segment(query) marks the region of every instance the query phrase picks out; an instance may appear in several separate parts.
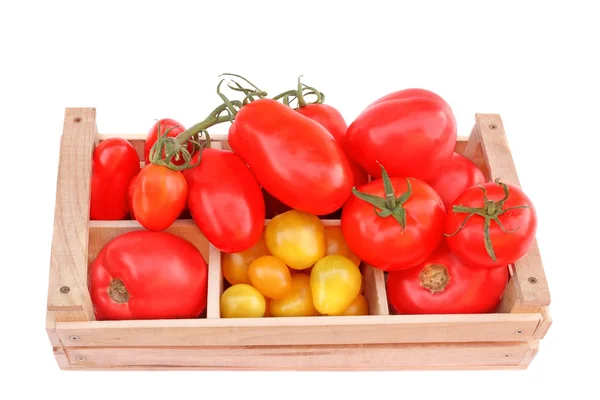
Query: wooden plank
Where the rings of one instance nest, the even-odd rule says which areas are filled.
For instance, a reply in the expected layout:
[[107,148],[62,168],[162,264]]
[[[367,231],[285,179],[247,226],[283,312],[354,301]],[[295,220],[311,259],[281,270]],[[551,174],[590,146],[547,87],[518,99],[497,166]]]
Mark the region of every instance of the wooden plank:
[[66,353],[64,348],[60,347],[54,347],[53,349],[53,353],[55,357],[57,364],[58,365],[60,369],[69,369],[71,368],[71,364]]
[[64,347],[83,346],[88,347],[167,346],[171,347],[184,346],[298,345],[363,344],[392,343],[464,342],[531,341],[542,318],[541,314],[477,314],[473,315],[401,315],[379,316],[301,317],[246,319],[200,319],[132,321],[106,321],[57,323],[56,329]]
[[[476,127],[480,139],[484,158],[489,169],[491,181],[499,178],[506,183],[521,187],[516,168],[514,163],[500,115],[496,114],[476,114]],[[550,293],[537,242],[535,240],[526,255],[514,264],[513,271],[518,297],[521,306],[526,307],[549,305],[551,300]]]
[[213,319],[214,318],[221,318],[220,309],[220,298],[223,291],[223,278],[221,266],[221,257],[222,253],[215,247],[211,243],[210,248],[208,276],[207,307],[207,318]]
[[528,368],[530,364],[531,364],[538,352],[539,348],[539,342],[537,341],[531,341],[529,350],[526,354],[521,361],[519,365],[524,369]]
[[67,348],[67,355],[71,363],[76,366],[95,367],[203,367],[215,369],[228,368],[307,370],[326,368],[333,369],[337,368],[363,370],[371,368],[391,368],[473,366],[495,365],[500,366],[518,366],[531,349],[528,341],[507,343],[400,344],[352,346],[288,346],[204,348],[199,347],[157,348],[99,348],[95,347],[81,348]]
[[46,314],[46,331],[48,335],[50,342],[53,347],[62,347],[62,343],[56,331],[56,322],[54,318],[54,314],[49,311]]
[[96,134],[95,108],[66,108],[65,113],[57,177],[56,196],[47,303],[47,309],[53,312],[56,321],[85,321],[94,319],[93,309],[87,285],[87,254],[89,211],[93,148]]
[[534,335],[535,339],[539,340],[543,339],[549,330],[553,322],[549,306],[544,306],[546,307],[542,307],[541,314],[542,312],[542,319]]
[[[250,368],[230,367],[221,367],[217,368],[211,367],[203,367],[155,366],[130,366],[104,367],[89,366],[83,365],[71,366],[69,370],[86,371],[189,371],[212,371],[216,370],[223,371],[253,371],[257,372],[264,371],[273,371],[273,368],[260,368],[254,367]],[[423,367],[389,367],[375,366],[361,367],[360,371],[370,371],[374,372],[379,371],[462,371],[485,370],[524,370],[528,368],[528,365],[522,365],[478,365],[474,366],[470,365],[439,366]],[[342,367],[332,368],[322,367],[318,368],[314,367],[308,368],[293,368],[294,371],[331,372],[356,371],[357,367]]]
[[375,268],[370,265],[363,263],[363,268],[362,266],[365,282],[364,295],[369,307],[369,314],[374,315],[389,315],[389,310],[386,290],[384,274],[382,270]]

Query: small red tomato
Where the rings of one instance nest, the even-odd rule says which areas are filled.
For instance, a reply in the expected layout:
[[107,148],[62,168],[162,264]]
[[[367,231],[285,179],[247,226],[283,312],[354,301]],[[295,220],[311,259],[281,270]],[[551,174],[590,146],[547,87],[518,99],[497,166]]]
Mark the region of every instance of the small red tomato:
[[486,183],[485,176],[479,167],[470,160],[462,155],[455,152],[450,161],[442,171],[433,179],[428,182],[436,191],[440,196],[447,211],[451,206],[453,201],[462,193],[467,189],[478,184]]
[[526,254],[534,240],[537,227],[537,218],[535,209],[531,201],[521,189],[513,185],[509,185],[499,182],[489,182],[478,186],[471,187],[464,192],[453,202],[453,206],[447,211],[445,222],[445,229],[446,241],[451,251],[464,263],[476,268],[493,268],[504,267],[517,261]]
[[[172,119],[166,118],[168,119],[161,119],[154,124],[148,133],[145,143],[144,151],[145,161],[146,165],[150,163],[149,154],[152,147],[157,142],[159,131],[159,124],[160,126],[160,134],[162,137],[168,129],[167,137],[175,137],[186,129],[178,122]],[[180,152],[172,158],[172,163],[175,165],[183,165],[185,161]],[[189,141],[186,147],[191,156],[194,150],[194,144]],[[162,159],[166,156],[164,149],[163,148]]]
[[131,180],[128,186],[127,194],[127,198],[129,207],[129,212],[131,216],[131,218],[135,220],[135,215],[133,209],[133,195],[138,176],[137,173]]
[[92,166],[90,210],[90,220],[121,220],[126,218],[129,211],[127,195],[128,186],[131,180],[140,170],[140,161],[134,146],[128,141],[121,138],[110,138],[101,142],[94,150]]
[[387,293],[390,304],[398,314],[452,314],[485,313],[494,312],[504,292],[508,279],[508,268],[486,269],[471,268],[460,262],[448,249],[443,242],[441,246],[422,263],[412,269],[389,272],[386,285]]
[[179,171],[173,170],[165,166],[153,164],[148,164],[140,171],[133,193],[133,208],[134,214],[138,222],[145,228],[149,230],[161,231],[169,227],[177,219],[184,209],[186,202],[188,189],[186,180],[183,174]]

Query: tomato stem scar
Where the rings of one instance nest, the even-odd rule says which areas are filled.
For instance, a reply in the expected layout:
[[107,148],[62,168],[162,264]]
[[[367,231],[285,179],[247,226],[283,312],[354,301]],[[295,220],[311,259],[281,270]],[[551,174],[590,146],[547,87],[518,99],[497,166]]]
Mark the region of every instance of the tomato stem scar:
[[127,303],[129,299],[129,294],[123,283],[120,279],[112,279],[108,289],[108,293],[110,298],[114,301],[120,304]]

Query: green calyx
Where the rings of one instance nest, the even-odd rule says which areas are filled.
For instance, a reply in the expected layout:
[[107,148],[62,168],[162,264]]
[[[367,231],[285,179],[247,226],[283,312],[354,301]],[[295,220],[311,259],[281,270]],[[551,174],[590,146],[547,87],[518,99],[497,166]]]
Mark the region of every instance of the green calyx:
[[445,234],[445,236],[450,237],[455,235],[463,229],[470,218],[476,215],[484,218],[484,242],[487,253],[494,262],[497,260],[490,235],[491,222],[494,221],[504,233],[511,233],[517,230],[518,227],[512,230],[507,230],[498,217],[513,209],[530,208],[526,205],[515,206],[504,208],[504,204],[509,196],[509,190],[508,186],[497,179],[495,183],[501,186],[504,193],[504,197],[498,201],[489,200],[487,196],[487,191],[483,186],[478,185],[483,193],[483,206],[479,208],[462,206],[463,205],[454,205],[452,211],[456,213],[463,213],[468,214],[456,231],[450,234]]
[[354,195],[360,199],[365,201],[374,206],[375,213],[380,217],[385,218],[391,216],[401,225],[402,229],[405,229],[406,225],[406,209],[403,207],[410,197],[412,193],[412,187],[409,179],[407,179],[407,191],[398,197],[397,198],[392,184],[388,174],[382,165],[379,162],[382,172],[382,177],[385,193],[385,197],[380,197],[370,194],[361,192],[353,188],[352,191]]
[[[325,100],[325,94],[319,91],[313,87],[305,85],[301,81],[302,75],[298,79],[297,86],[295,89],[289,90],[279,94],[273,97],[273,100],[277,100],[282,99],[284,104],[290,106],[291,102],[297,100],[297,108],[303,107],[309,104],[323,104]],[[313,102],[307,102],[306,97],[311,95],[317,96]]]

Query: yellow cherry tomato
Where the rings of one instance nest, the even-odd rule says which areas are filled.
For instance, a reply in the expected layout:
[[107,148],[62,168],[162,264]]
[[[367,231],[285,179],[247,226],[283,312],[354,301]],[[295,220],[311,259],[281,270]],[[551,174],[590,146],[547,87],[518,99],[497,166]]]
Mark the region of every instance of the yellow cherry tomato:
[[353,263],[350,259],[340,255],[330,255],[319,260],[313,267],[310,277],[310,283],[314,305],[318,312],[324,315],[342,315],[360,293],[361,282],[362,276],[357,265]]
[[290,292],[292,283],[290,271],[284,262],[273,256],[262,256],[253,261],[250,265],[248,270],[248,274],[251,284],[263,295],[272,299],[280,299],[284,297]]
[[325,247],[324,226],[321,220],[317,216],[295,210],[291,210],[274,217],[267,225],[265,229],[265,240],[266,246],[270,253],[278,258],[291,268],[298,270],[302,270],[310,267],[317,261],[325,255]]
[[348,316],[353,315],[357,316],[360,315],[369,315],[368,304],[365,297],[360,293],[345,311],[342,315]]
[[220,301],[221,314],[222,318],[256,318],[264,316],[266,309],[266,302],[264,296],[255,288],[247,284],[238,284],[232,286],[225,290],[221,296]]
[[283,298],[278,300],[272,299],[270,302],[270,312],[273,317],[286,317],[309,316],[314,316],[318,315],[313,303],[310,284],[310,277],[302,273],[299,273],[292,275],[292,287],[290,293]]
[[346,241],[342,233],[341,226],[325,226],[326,251],[326,255],[340,255],[344,256],[349,259],[358,266],[360,266],[361,260],[352,252],[348,246]]
[[231,285],[242,284],[250,284],[250,280],[248,274],[248,268],[253,261],[259,257],[269,254],[263,236],[255,245],[248,249],[238,253],[222,253],[222,272],[224,277]]

